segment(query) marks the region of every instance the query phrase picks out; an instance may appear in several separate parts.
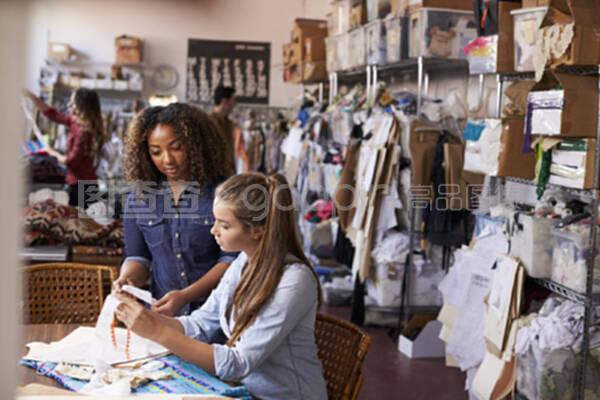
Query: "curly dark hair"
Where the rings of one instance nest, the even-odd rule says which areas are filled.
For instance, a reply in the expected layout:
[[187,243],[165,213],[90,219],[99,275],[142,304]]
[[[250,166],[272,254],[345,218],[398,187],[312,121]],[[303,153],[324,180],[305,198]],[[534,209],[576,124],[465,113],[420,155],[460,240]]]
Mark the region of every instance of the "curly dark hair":
[[216,185],[228,176],[226,157],[226,145],[216,126],[206,113],[199,109],[185,103],[174,103],[167,106],[148,107],[137,114],[130,125],[126,140],[126,151],[124,163],[124,171],[126,180],[131,183],[141,182],[157,182],[163,179],[164,175],[156,168],[150,156],[148,146],[148,137],[158,124],[171,126],[181,139],[189,160],[191,179],[203,185]]

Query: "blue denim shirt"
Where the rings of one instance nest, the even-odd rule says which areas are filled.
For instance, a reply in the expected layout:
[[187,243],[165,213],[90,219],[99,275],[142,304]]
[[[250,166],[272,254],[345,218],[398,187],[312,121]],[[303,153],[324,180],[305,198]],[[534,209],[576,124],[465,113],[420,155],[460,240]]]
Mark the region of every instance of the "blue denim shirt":
[[[293,259],[289,259],[279,284],[271,299],[261,309],[252,325],[243,332],[238,342],[232,347],[219,344],[213,344],[215,372],[218,377],[224,380],[243,382],[252,395],[263,400],[321,400],[327,398],[326,386],[317,352],[314,329],[318,302],[318,286],[316,280],[307,267]],[[190,315],[177,318],[183,326],[186,335],[209,343],[220,327],[226,336],[230,337],[235,324],[232,311],[230,318],[226,318],[226,309],[240,280],[242,271],[247,261],[247,256],[242,252],[228,269],[218,286],[212,293],[204,305]]]
[[[127,200],[124,213],[125,243],[125,252],[126,260],[134,260],[151,269],[151,292],[157,300],[171,290],[182,289],[194,283],[219,262],[231,263],[236,254],[223,253],[211,234],[210,230],[214,222],[212,210],[215,188],[189,185],[181,195],[176,207],[169,186],[161,182],[157,186],[144,188],[141,197],[131,192]],[[179,311],[178,315],[186,315],[204,303],[205,298],[199,298]]]

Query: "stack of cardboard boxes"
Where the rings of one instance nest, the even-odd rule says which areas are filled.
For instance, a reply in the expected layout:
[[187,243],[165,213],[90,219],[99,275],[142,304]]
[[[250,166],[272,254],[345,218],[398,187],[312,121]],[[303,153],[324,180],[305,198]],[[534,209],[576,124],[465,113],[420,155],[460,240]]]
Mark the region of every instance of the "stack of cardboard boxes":
[[291,34],[291,42],[283,45],[284,78],[285,82],[299,83],[306,82],[320,81],[326,79],[325,54],[325,39],[327,36],[327,21],[322,20],[300,19],[296,19]]

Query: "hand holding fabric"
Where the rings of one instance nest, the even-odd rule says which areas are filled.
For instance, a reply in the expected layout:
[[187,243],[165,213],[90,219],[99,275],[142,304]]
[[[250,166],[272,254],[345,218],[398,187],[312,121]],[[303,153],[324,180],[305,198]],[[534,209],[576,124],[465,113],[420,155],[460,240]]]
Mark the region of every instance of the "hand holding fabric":
[[160,299],[153,305],[152,310],[164,315],[169,316],[175,316],[178,310],[180,309],[188,302],[184,293],[180,290],[174,290],[169,292]]

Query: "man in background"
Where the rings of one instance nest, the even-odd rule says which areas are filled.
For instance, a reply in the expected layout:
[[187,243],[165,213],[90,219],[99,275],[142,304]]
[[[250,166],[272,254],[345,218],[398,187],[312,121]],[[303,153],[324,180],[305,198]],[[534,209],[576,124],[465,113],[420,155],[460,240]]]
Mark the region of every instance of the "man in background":
[[211,117],[217,126],[226,143],[227,159],[229,160],[231,175],[235,174],[236,169],[235,162],[235,126],[233,122],[229,117],[234,108],[236,103],[235,96],[235,90],[231,87],[219,85],[215,90],[213,95],[215,105],[211,114]]

